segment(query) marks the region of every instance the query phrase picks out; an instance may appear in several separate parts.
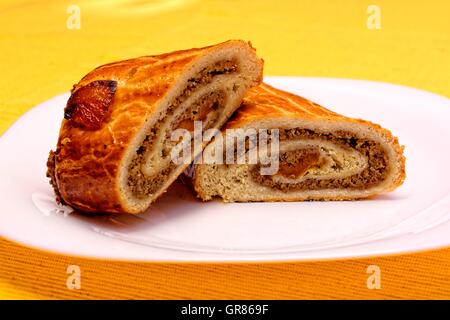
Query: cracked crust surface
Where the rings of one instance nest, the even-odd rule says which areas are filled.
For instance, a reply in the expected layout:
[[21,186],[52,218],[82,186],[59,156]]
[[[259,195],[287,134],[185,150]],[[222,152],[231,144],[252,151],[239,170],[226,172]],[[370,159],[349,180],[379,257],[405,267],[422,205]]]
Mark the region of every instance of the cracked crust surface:
[[[193,167],[192,185],[201,199],[208,200],[218,196],[226,201],[290,201],[313,200],[351,200],[371,197],[375,195],[393,190],[402,184],[405,178],[405,158],[403,154],[403,148],[389,130],[368,121],[342,116],[302,97],[274,88],[266,84],[262,84],[248,91],[241,107],[222,130],[239,128],[267,129],[275,128],[280,130],[280,138],[281,172],[273,176],[260,176],[258,166],[244,165],[236,165],[200,164]],[[337,159],[332,165],[345,163],[351,175],[341,174],[341,178],[336,178],[336,172],[328,168],[328,172],[323,168],[329,159]],[[287,153],[281,149],[284,144],[302,143]],[[327,150],[332,156],[317,158],[312,150],[319,151]],[[304,156],[304,160],[295,158]],[[210,144],[206,149],[214,147]]]

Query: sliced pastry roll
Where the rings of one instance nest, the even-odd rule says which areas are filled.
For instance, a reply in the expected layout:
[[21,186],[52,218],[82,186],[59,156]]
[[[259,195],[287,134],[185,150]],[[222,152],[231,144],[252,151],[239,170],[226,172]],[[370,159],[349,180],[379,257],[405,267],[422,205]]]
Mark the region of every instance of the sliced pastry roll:
[[[390,131],[370,122],[346,117],[328,110],[304,98],[262,84],[250,90],[241,107],[223,129],[223,138],[215,140],[205,148],[203,162],[192,167],[192,183],[200,198],[207,201],[217,196],[228,202],[261,201],[343,200],[352,200],[370,197],[384,192],[391,191],[403,183],[405,176],[405,160],[402,147]],[[217,162],[218,157],[205,156],[217,153],[219,149],[244,161],[229,161]],[[240,136],[245,141],[242,153],[237,150],[238,143],[232,140]],[[256,157],[251,157],[250,152],[259,147]],[[252,132],[257,134],[257,138],[253,140],[249,138]],[[270,166],[275,166],[275,170],[267,170]],[[219,142],[223,145],[222,149],[217,147]],[[277,143],[277,148],[268,147]],[[233,133],[233,139],[226,138]],[[279,161],[266,161],[268,159]]]
[[[50,153],[47,172],[59,201],[86,212],[137,213],[144,211],[154,200],[160,196],[185,168],[189,163],[174,164],[170,156],[175,143],[170,139],[172,130],[182,128],[192,132],[195,121],[201,121],[204,129],[221,127],[237,108],[248,89],[261,81],[263,63],[249,43],[237,39],[213,46],[127,60],[104,65],[87,74],[73,89],[65,110],[56,150]],[[201,146],[192,150],[193,156],[201,152]]]

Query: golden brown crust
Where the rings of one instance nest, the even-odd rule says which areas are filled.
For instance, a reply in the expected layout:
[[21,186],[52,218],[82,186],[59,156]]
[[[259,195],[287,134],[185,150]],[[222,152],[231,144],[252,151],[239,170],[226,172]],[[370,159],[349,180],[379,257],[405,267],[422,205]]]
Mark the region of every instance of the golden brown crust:
[[[377,124],[365,120],[346,117],[325,108],[309,100],[282,90],[277,89],[269,85],[263,83],[248,91],[244,99],[241,107],[226,124],[222,130],[237,128],[252,127],[252,124],[268,120],[281,119],[294,119],[305,120],[309,123],[316,123],[319,127],[326,123],[348,123],[369,128],[382,138],[394,151],[394,161],[397,173],[394,178],[381,192],[390,192],[402,184],[406,176],[405,167],[405,158],[403,154],[404,147],[399,144],[397,137],[393,136],[391,132]],[[326,197],[321,198],[317,196],[311,197],[307,196],[294,198],[289,196],[275,197],[263,201],[289,201],[312,200],[352,200],[359,199],[353,195],[338,195],[340,196]],[[192,183],[200,198],[209,200],[208,190],[203,190],[200,177],[201,175],[202,165],[196,165],[192,179]],[[360,198],[368,198],[380,193],[380,191],[375,191]]]
[[365,120],[349,118],[327,109],[307,99],[282,90],[277,89],[265,83],[248,90],[241,107],[227,123],[226,128],[235,128],[242,127],[254,121],[270,118],[284,118],[282,117],[305,119],[316,121],[342,121],[359,123],[364,124],[369,124],[385,131],[382,127]]
[[[88,106],[85,110],[96,118],[83,124],[84,114],[76,118],[80,121],[65,118],[62,122],[56,152],[50,155],[55,159],[48,162],[55,167],[49,171],[56,192],[66,203],[83,211],[126,212],[121,199],[118,180],[118,173],[125,154],[126,147],[133,139],[145,121],[189,66],[211,50],[232,43],[237,46],[249,47],[245,41],[232,40],[215,46],[180,51],[153,56],[148,56],[107,64],[97,68],[85,76],[73,88],[70,102],[76,100],[79,107],[81,101],[88,105],[93,98],[103,102],[103,107],[97,110]],[[111,89],[114,82],[113,96],[108,94],[113,91],[91,91],[83,95],[79,93],[96,82],[105,84]],[[69,111],[77,108],[68,105]],[[83,96],[77,99],[77,95]]]

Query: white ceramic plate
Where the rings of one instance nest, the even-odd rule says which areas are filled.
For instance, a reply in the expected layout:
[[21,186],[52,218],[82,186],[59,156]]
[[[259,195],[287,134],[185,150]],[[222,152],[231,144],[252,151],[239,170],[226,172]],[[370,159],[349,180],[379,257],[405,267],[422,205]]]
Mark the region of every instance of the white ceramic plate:
[[268,77],[266,81],[277,87],[297,93],[345,115],[367,119],[379,123],[392,130],[406,147],[407,177],[405,184],[395,191],[372,200],[353,202],[258,203],[226,204],[217,201],[205,203],[196,200],[192,192],[182,185],[176,184],[144,214],[137,216],[101,216],[93,217],[70,213],[70,209],[55,205],[53,194],[45,174],[48,151],[55,146],[61,119],[68,94],[57,96],[37,106],[20,118],[0,139],[0,235],[29,246],[65,254],[101,258],[148,261],[267,261],[329,259],[378,255],[416,251],[450,245],[450,143],[450,99],[418,90],[390,84],[365,81],[319,78]]

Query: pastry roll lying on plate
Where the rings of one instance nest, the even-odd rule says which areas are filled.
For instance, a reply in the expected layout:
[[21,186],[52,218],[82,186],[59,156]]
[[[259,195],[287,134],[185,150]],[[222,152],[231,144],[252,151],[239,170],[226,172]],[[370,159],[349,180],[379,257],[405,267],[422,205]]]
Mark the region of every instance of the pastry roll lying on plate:
[[[345,117],[324,108],[306,99],[274,88],[265,83],[250,90],[241,107],[223,129],[223,138],[215,140],[205,148],[203,155],[214,154],[218,143],[223,143],[223,149],[239,158],[238,154],[245,156],[240,163],[205,161],[192,167],[192,183],[200,198],[207,201],[217,196],[228,202],[261,201],[343,200],[352,200],[370,197],[384,192],[391,191],[403,183],[405,176],[405,160],[402,147],[390,131],[368,121]],[[250,151],[258,148],[266,151],[266,160],[273,156],[277,159],[276,170],[261,170],[275,164],[268,161],[261,163],[262,158],[257,156],[257,161],[250,162]],[[246,141],[241,153],[236,150],[238,143],[232,141],[240,135],[245,137],[241,141]],[[257,132],[257,138],[251,141],[246,134],[250,131]],[[261,142],[261,136],[266,139],[266,149]],[[227,138],[232,132],[235,137],[228,142]],[[278,142],[278,148],[268,148]],[[240,134],[235,132],[237,128],[242,129]],[[230,152],[230,147],[235,149]]]
[[[261,83],[263,63],[249,43],[237,39],[213,46],[127,60],[104,65],[87,74],[73,89],[65,110],[56,150],[50,153],[47,172],[59,201],[81,210],[89,212],[138,213],[144,211],[182,173],[189,163],[173,164],[170,155],[175,143],[170,138],[175,129],[193,130],[194,121],[202,121],[203,129],[220,128],[238,107],[249,88]],[[201,152],[201,146],[193,150],[193,155]]]

